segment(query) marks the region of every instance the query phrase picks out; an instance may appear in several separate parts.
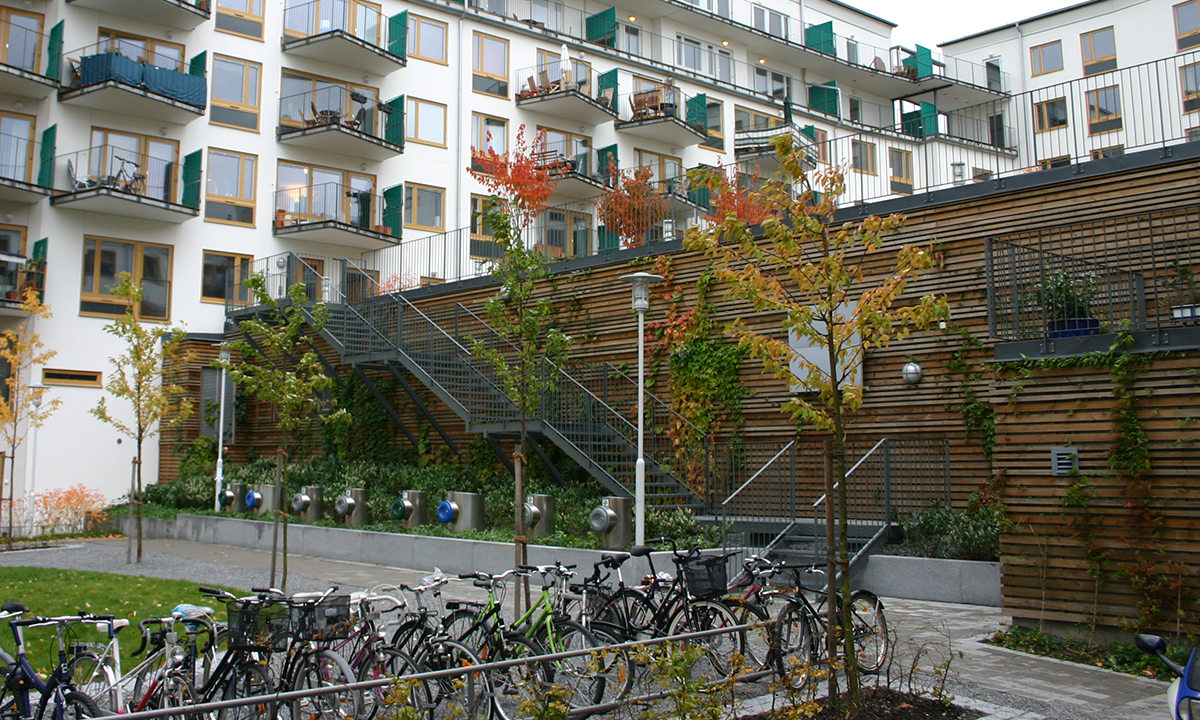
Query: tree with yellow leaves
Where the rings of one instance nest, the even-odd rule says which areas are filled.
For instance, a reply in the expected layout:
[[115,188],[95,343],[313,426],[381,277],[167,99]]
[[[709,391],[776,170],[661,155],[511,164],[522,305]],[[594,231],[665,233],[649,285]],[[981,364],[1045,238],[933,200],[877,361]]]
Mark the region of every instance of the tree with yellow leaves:
[[[9,374],[4,379],[5,395],[0,397],[0,433],[9,449],[10,464],[8,501],[7,538],[10,544],[13,538],[13,514],[15,483],[15,463],[16,451],[30,428],[40,427],[62,402],[59,398],[44,402],[43,397],[48,388],[28,384],[34,369],[45,364],[56,355],[56,351],[47,349],[34,329],[37,320],[51,317],[51,309],[42,303],[36,290],[27,287],[20,309],[27,317],[14,329],[3,330],[0,351],[0,360],[9,366]],[[33,512],[32,498],[26,498],[27,512]]]

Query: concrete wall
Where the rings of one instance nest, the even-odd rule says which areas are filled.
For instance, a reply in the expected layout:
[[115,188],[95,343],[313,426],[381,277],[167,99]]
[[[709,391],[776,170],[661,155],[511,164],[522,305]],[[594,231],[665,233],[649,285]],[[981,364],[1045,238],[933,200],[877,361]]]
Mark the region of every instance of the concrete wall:
[[857,587],[869,589],[879,596],[999,607],[1001,603],[1001,580],[1000,563],[879,555],[869,557],[856,582]]

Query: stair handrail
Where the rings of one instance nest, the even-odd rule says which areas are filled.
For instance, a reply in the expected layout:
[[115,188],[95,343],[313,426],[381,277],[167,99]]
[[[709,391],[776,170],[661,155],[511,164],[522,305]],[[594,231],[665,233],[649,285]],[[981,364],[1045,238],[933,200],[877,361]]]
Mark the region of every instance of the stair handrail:
[[[881,439],[865,454],[846,472],[845,477],[849,478],[858,467],[864,462],[881,446],[889,440],[886,437]],[[823,494],[811,504],[815,512],[817,507],[825,502],[828,494]],[[840,485],[840,480],[832,485],[832,489],[836,490]]]
[[765,464],[720,504],[724,507],[739,494],[790,448],[797,442],[792,440],[780,450]]
[[[687,425],[696,433],[698,437],[706,438],[706,434],[700,430],[697,426],[685,417],[673,409],[670,405],[647,390],[643,390],[646,398],[652,403],[665,409],[665,411]],[[606,361],[603,366],[610,369],[618,375],[636,386],[637,382],[622,371],[617,367]]]
[[[345,259],[347,266],[352,267],[375,286],[376,290],[374,297],[381,297],[386,296],[391,297],[406,306],[426,321],[449,340],[465,354],[471,356],[471,352],[463,346],[454,338],[400,293],[388,291],[382,292],[382,287],[375,278],[371,276],[369,272],[350,259]],[[344,294],[339,292],[346,304],[352,306]],[[384,337],[394,349],[400,349],[389,339]],[[368,325],[375,329],[368,321]]]
[[486,321],[460,302],[455,302],[455,308],[473,318],[489,332],[495,337],[497,341],[507,344],[514,351],[519,351],[518,346],[510,340],[500,335],[499,331],[494,328]]
[[341,289],[335,289],[335,285],[324,275],[319,272],[303,257],[292,251],[289,251],[285,254],[297,260],[299,264],[311,271],[322,283],[322,302],[326,302],[324,296],[326,291],[337,294],[347,308],[363,321],[364,325],[388,344],[392,344],[389,338],[378,330],[375,326],[365,319],[348,301]]

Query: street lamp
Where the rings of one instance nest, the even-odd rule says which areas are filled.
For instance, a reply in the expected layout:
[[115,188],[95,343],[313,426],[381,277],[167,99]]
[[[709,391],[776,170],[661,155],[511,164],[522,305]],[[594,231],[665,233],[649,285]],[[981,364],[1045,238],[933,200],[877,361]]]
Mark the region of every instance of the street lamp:
[[637,459],[635,467],[635,544],[643,545],[645,541],[645,474],[644,441],[644,314],[649,308],[650,294],[649,289],[651,284],[663,280],[662,276],[644,272],[639,272],[620,277],[632,286],[632,309],[638,313],[638,372]]
[[231,361],[231,352],[223,343],[218,345],[219,351],[218,356],[221,363],[219,390],[219,405],[217,435],[217,450],[215,483],[214,512],[221,512],[221,504],[220,500],[223,483],[223,460],[226,388],[226,365]]
[[[36,510],[33,501],[35,491],[36,471],[37,433],[38,428],[37,424],[31,422],[30,447],[29,455],[30,463],[27,488],[25,493],[27,510],[29,517],[31,536],[34,532],[36,521]],[[42,395],[48,388],[43,385],[31,385],[26,389],[30,396],[30,401],[36,415],[42,404]]]

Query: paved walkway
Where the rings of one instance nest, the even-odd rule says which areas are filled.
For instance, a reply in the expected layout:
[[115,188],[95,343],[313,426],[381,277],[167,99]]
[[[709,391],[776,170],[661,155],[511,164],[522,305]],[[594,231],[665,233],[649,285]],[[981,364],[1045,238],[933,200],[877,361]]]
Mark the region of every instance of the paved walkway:
[[[980,638],[1007,626],[1007,620],[997,608],[885,598],[886,618],[900,640],[890,672],[894,680],[902,679],[914,664],[925,672],[951,655],[949,690],[960,704],[970,705],[996,720],[1161,720],[1170,716],[1165,703],[1166,684],[1078,664],[1032,656],[977,642]],[[92,539],[61,548],[0,554],[0,566],[33,566],[104,571],[191,580],[237,587],[266,586],[269,578],[270,553],[176,540],[146,540],[143,565],[126,565],[126,539]],[[437,558],[429,558],[429,568],[414,570],[292,556],[289,561],[289,590],[316,590],[335,584],[346,590],[364,589],[380,584],[416,583],[437,564]],[[467,583],[454,583],[445,594],[454,599],[481,599],[481,592]]]

